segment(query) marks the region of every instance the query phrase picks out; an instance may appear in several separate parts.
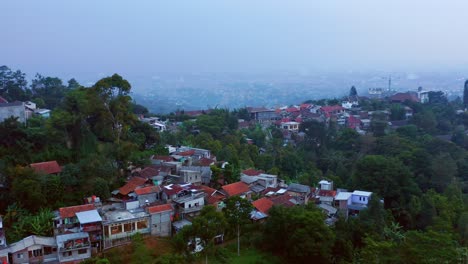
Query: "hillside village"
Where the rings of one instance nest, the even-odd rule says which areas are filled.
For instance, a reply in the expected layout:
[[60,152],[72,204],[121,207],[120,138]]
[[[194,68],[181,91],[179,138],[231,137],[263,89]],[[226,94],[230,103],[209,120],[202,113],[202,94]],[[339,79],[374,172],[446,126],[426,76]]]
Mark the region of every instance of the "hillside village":
[[[92,163],[99,157],[93,156],[78,166],[92,171],[86,184],[90,189],[73,182],[65,187],[66,193],[58,197],[65,206],[51,207],[53,218],[45,218],[44,236],[30,231],[28,237],[16,237],[27,232],[19,232],[12,213],[21,210],[10,205],[0,224],[0,260],[6,263],[81,263],[116,247],[131,244],[134,236],[176,237],[193,224],[208,207],[225,214],[230,203],[240,198],[248,204],[248,223],[267,227],[273,209],[278,208],[301,208],[320,211],[321,225],[332,230],[357,221],[364,225],[382,218],[386,208],[389,219],[400,228],[427,228],[439,215],[430,216],[427,224],[419,225],[416,219],[428,218],[420,211],[408,212],[406,207],[416,199],[442,199],[433,190],[442,193],[451,188],[460,196],[467,190],[465,166],[468,130],[462,129],[460,136],[434,119],[435,124],[428,124],[423,107],[448,105],[443,93],[422,91],[390,94],[386,96],[371,94],[367,97],[357,95],[355,87],[341,100],[306,101],[300,104],[275,108],[249,107],[234,110],[210,109],[195,111],[177,111],[173,114],[159,117],[148,113],[133,113],[125,119],[114,121],[121,109],[108,109],[106,93],[94,93],[105,89],[126,88],[126,83],[118,74],[96,83],[94,87],[71,90],[65,102],[71,105],[58,110],[38,109],[32,101],[15,101],[11,103],[0,96],[0,119],[8,128],[3,133],[10,137],[17,136],[8,132],[19,128],[14,122],[29,126],[33,124],[52,124],[34,129],[61,127],[67,116],[62,113],[68,110],[80,123],[72,122],[63,126],[66,149],[81,150],[80,142],[87,146],[100,145],[95,151],[103,153],[104,146],[125,146],[120,140],[139,142],[140,148],[129,146],[129,151],[117,149],[117,159],[107,164],[116,172],[106,178],[95,173],[105,172]],[[14,169],[6,172],[16,175],[26,175],[22,182],[21,176],[6,175],[2,179],[2,190],[29,197],[21,192],[28,179],[39,179],[40,183],[52,184],[48,180],[70,180],[70,162],[77,158],[48,153],[44,157],[57,157],[50,160],[39,160],[26,164],[14,163]],[[450,179],[434,177],[441,169],[432,166],[429,176],[406,160],[411,158],[423,164],[428,159],[448,160],[454,168]],[[424,131],[434,134],[433,143],[425,144],[443,154],[433,157],[417,152],[413,156],[397,149],[410,145],[407,135],[414,135],[422,142],[430,142]],[[103,107],[97,115],[92,107],[86,116],[80,113],[81,95],[101,97]],[[126,121],[139,130],[142,140],[130,133],[120,134]],[[221,229],[212,231],[208,240],[223,243],[226,234]],[[466,123],[466,109],[459,107],[450,112],[456,119]],[[453,218],[445,220],[452,223],[463,217],[463,199],[460,208],[454,209]],[[108,102],[126,105],[130,100],[117,96]],[[445,150],[457,153],[457,162],[443,155]],[[85,141],[85,134],[94,133],[97,139],[90,144]],[[342,155],[331,155],[326,146],[341,151]],[[201,253],[204,248],[198,245],[188,252]],[[374,214],[372,220],[361,220],[362,211],[367,218],[370,213]],[[100,122],[108,124],[108,134],[103,130]],[[28,208],[39,210],[31,200]],[[87,124],[81,135],[74,133]],[[76,199],[64,200],[69,196],[79,197],[80,203]],[[402,141],[402,144],[392,145],[392,140]],[[108,111],[113,119],[103,118]],[[314,160],[314,165],[306,164],[308,159]],[[82,172],[78,169],[72,172],[79,176]],[[463,223],[456,225],[462,233]],[[15,237],[17,241],[9,241],[8,237]],[[373,199],[373,210],[368,210]],[[396,154],[403,162],[391,156]],[[136,157],[131,156],[132,152],[139,153]],[[233,240],[232,229],[228,237]],[[115,83],[109,88],[107,82]],[[14,149],[9,144],[6,149]],[[411,176],[413,170],[417,177]]]

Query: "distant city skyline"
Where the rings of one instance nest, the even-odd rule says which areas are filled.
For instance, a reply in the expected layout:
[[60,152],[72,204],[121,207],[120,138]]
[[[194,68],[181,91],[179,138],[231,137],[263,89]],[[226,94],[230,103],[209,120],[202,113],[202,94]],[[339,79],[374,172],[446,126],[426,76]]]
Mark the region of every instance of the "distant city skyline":
[[36,71],[45,75],[80,78],[85,75],[106,76],[113,73],[149,78],[158,73],[194,73],[215,72],[238,73],[260,73],[289,72],[306,75],[312,72],[363,71],[413,72],[426,71],[468,71],[468,37],[466,26],[462,21],[468,8],[468,2],[458,1],[433,2],[420,0],[381,2],[366,0],[346,1],[213,1],[141,1],[137,3],[125,1],[67,1],[45,0],[41,1],[8,1],[2,4],[2,31],[0,45],[0,64],[27,72],[30,78]]

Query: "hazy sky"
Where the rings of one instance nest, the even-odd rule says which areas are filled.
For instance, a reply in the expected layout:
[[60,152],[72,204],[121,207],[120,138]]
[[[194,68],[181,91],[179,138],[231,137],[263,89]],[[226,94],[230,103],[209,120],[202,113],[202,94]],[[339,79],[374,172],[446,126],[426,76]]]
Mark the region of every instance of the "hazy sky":
[[95,73],[150,74],[160,72],[263,72],[285,70],[303,72],[318,70],[419,70],[468,68],[468,1],[397,0],[385,1],[334,0],[274,1],[235,0],[145,1],[88,0],[70,1],[31,0],[27,1],[3,1],[1,6],[0,63],[29,72],[42,72],[47,74],[72,73]]

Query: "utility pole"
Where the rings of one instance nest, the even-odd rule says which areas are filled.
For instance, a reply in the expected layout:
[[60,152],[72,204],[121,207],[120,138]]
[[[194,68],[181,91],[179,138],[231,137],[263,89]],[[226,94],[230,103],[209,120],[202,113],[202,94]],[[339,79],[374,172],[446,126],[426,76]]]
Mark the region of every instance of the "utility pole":
[[239,201],[236,202],[237,212],[238,210],[237,217],[237,255],[240,256],[240,222],[240,205]]

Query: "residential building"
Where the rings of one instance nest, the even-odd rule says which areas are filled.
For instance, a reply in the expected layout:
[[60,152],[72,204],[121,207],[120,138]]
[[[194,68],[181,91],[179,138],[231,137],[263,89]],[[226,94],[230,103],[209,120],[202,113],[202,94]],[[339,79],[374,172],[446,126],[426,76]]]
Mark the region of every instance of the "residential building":
[[202,183],[201,171],[199,170],[193,170],[185,169],[181,169],[179,172],[180,175],[179,180],[180,183],[190,183],[198,185]]
[[355,215],[359,213],[359,211],[366,209],[370,198],[372,196],[372,192],[362,191],[356,190],[353,192],[348,192],[344,191],[338,192],[335,198],[335,204],[341,212],[346,213],[346,215]]
[[151,235],[162,236],[170,236],[172,232],[171,225],[174,213],[174,210],[171,204],[163,204],[161,205],[151,206],[146,208],[147,213],[150,215]]
[[7,246],[5,233],[4,231],[3,224],[3,220],[1,216],[0,217],[0,249],[1,249]]
[[54,220],[55,234],[60,234],[70,232],[80,232],[80,223],[76,214],[80,212],[90,211],[96,209],[94,204],[84,204],[86,205],[81,205],[66,207],[59,208],[57,217]]
[[282,122],[281,124],[281,128],[286,130],[293,131],[298,131],[299,129],[299,127],[300,123],[298,122],[290,121],[288,122]]
[[276,112],[274,109],[260,108],[256,108],[248,107],[247,109],[250,115],[250,118],[258,122],[262,122],[278,120],[280,117]]
[[80,232],[78,233],[65,234],[56,236],[56,239],[58,251],[58,259],[60,263],[64,263],[77,264],[82,262],[82,261],[91,257],[91,244],[88,232]]
[[132,177],[125,185],[121,187],[117,190],[113,192],[112,193],[125,200],[132,199],[133,199],[137,196],[134,192],[138,187],[141,187],[145,185],[148,180],[144,178],[140,177]]
[[13,117],[18,118],[18,122],[25,123],[26,121],[26,117],[25,106],[23,102],[16,101],[11,103],[6,102],[0,103],[0,122],[2,122],[6,119]]
[[53,160],[53,161],[42,162],[38,163],[34,163],[30,164],[30,166],[36,173],[41,174],[57,174],[61,173],[62,170],[57,161]]
[[[189,180],[183,180],[183,181],[188,183],[189,182],[199,184],[209,184],[211,180],[212,175],[212,171],[211,170],[210,165],[204,166],[198,163],[200,165],[196,166],[182,166],[180,169],[179,173],[181,176],[184,175],[182,178],[185,178],[185,175],[190,176],[199,176],[199,178],[192,178],[192,180],[188,179]],[[190,173],[183,172],[184,170],[189,171],[194,171],[198,173],[193,173],[193,175],[190,175]],[[206,161],[211,159],[202,158],[202,159],[198,161],[201,161],[203,160]],[[198,180],[201,179],[200,181]]]
[[218,210],[222,210],[225,206],[224,199],[225,201],[226,196],[225,194],[217,190],[204,185],[199,185],[201,186],[197,186],[197,188],[205,193],[205,204],[212,205],[218,209]]
[[204,207],[205,203],[205,194],[203,191],[195,189],[187,189],[189,190],[184,190],[180,192],[176,198],[172,199],[172,201],[176,206],[176,210],[180,218],[184,219],[186,215],[194,216]]
[[0,259],[5,263],[17,264],[30,263],[57,263],[58,258],[57,255],[57,245],[55,237],[44,237],[32,235],[12,244],[7,247],[0,250]]
[[50,116],[51,110],[47,109],[36,109],[35,111],[34,109],[34,114],[43,118],[49,118]]
[[310,192],[311,194],[311,189],[309,186],[295,183],[293,183],[288,186],[287,190],[290,195],[295,199],[295,203],[298,204],[307,204],[308,202]]
[[123,203],[113,203],[115,204],[106,205],[101,208],[103,221],[102,223],[103,229],[103,249],[105,249],[128,242],[135,233],[148,234],[151,232],[150,219],[150,215],[141,208],[126,209]]
[[251,193],[249,186],[245,183],[241,181],[230,184],[226,185],[225,185],[221,187],[223,192],[227,195],[227,197],[235,196],[239,196],[243,198],[248,198],[250,195],[250,191]]
[[159,186],[149,185],[151,186],[141,187],[135,189],[135,193],[139,202],[139,206],[142,207],[146,205],[152,204],[155,202],[160,200],[161,194],[161,187]]
[[99,248],[102,238],[102,219],[97,210],[92,210],[75,213],[80,225],[79,231],[85,232],[89,234],[89,239],[93,247]]

